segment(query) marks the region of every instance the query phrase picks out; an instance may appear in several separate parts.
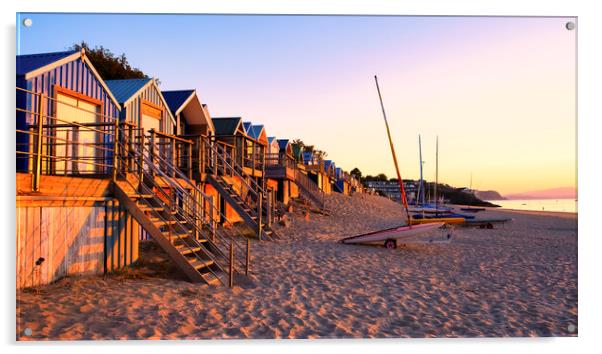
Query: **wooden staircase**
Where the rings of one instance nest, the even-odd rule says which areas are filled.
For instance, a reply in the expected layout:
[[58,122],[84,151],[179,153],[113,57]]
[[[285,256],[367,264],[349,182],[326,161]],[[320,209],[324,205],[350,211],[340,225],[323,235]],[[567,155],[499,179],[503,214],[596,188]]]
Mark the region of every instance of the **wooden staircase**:
[[[258,238],[271,240],[279,238],[278,234],[272,229],[270,223],[265,221],[271,218],[267,195],[262,187],[257,184],[253,178],[245,173],[243,168],[236,163],[235,159],[224,150],[220,150],[218,146],[206,142],[205,149],[210,152],[211,157],[207,166],[209,172],[206,177],[206,182],[210,183],[218,192],[223,198],[225,202],[229,204],[244,221],[249,226],[257,232]],[[236,177],[240,182],[240,186],[239,190],[235,189],[232,183],[226,180],[225,175],[232,178]]]
[[325,209],[324,193],[318,186],[315,182],[310,179],[307,175],[302,172],[296,167],[294,170],[294,175],[295,177],[293,181],[299,188],[300,194],[307,199],[311,200],[315,205],[315,206],[321,210]]
[[220,194],[223,198],[236,212],[245,222],[248,225],[255,230],[259,230],[259,222],[261,222],[261,239],[273,239],[276,235],[272,229],[263,220],[259,221],[259,213],[255,208],[251,208],[243,199],[239,193],[233,188],[233,186],[226,181],[220,175],[214,175],[207,175],[207,180]]
[[114,184],[114,195],[133,217],[151,237],[168,255],[192,282],[203,282],[214,285],[220,284],[227,284],[227,273],[217,261],[217,255],[211,253],[212,248],[208,245],[209,241],[207,237],[194,232],[193,228],[183,219],[178,217],[178,212],[170,208],[154,193],[144,194],[138,193],[129,182],[117,180]]
[[[243,269],[245,274],[249,273],[250,251],[250,243],[246,239],[246,249],[239,243],[246,238],[240,232],[226,231],[218,227],[213,215],[216,213],[223,217],[209,196],[205,194],[165,156],[162,155],[152,139],[138,144],[120,128],[120,144],[113,185],[114,195],[155,242],[160,246],[191,281],[213,284],[233,285],[234,274]],[[244,255],[244,259],[238,257]]]

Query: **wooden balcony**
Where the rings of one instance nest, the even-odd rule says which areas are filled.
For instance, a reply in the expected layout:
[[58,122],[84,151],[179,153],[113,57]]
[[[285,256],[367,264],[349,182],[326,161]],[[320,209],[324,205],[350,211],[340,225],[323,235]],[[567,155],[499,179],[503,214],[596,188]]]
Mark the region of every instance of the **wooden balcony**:
[[277,179],[283,179],[294,180],[295,176],[295,168],[296,164],[292,156],[277,153],[273,154],[266,154],[265,161],[265,174],[266,178]]

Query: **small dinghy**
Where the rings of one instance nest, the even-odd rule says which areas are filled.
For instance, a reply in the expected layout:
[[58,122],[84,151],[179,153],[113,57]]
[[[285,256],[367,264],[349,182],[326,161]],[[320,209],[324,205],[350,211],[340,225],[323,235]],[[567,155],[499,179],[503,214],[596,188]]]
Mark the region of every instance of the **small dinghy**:
[[485,208],[467,207],[463,208],[460,208],[461,211],[468,212],[476,213],[481,211],[485,211],[487,209]]
[[[375,81],[388,137],[392,156],[397,176],[401,197],[401,203],[404,209],[407,219],[406,225],[397,227],[344,238],[340,240],[341,243],[348,244],[379,243],[384,243],[385,248],[396,248],[398,239],[404,243],[450,243],[452,238],[451,229],[445,232],[444,240],[436,240],[436,230],[442,227],[447,223],[432,219],[413,220],[410,214],[406,195],[393,144],[383,102],[377,78],[375,75]],[[465,218],[456,218],[463,222]]]
[[[451,232],[447,233],[446,238],[441,241],[436,240],[432,235],[425,237],[426,234],[442,227],[446,223],[440,222],[430,222],[427,223],[409,226],[402,226],[358,235],[344,238],[340,242],[344,244],[358,244],[383,243],[386,248],[396,248],[398,241],[412,241],[410,243],[439,243],[443,241],[450,242],[452,237]],[[423,236],[418,238],[414,236]]]
[[452,225],[453,224],[463,224],[466,220],[465,218],[461,217],[436,217],[432,218],[412,218],[410,222],[411,225],[425,224],[430,223],[435,223],[440,222]]
[[463,224],[463,226],[470,227],[476,227],[484,229],[493,229],[495,224],[503,224],[511,221],[514,219],[508,218],[475,218],[477,219],[467,220]]

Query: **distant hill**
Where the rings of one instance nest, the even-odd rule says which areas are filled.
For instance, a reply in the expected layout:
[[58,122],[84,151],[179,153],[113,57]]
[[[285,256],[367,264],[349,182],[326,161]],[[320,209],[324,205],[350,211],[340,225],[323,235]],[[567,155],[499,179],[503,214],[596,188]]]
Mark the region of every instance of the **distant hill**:
[[489,191],[476,191],[475,195],[476,193],[477,198],[484,200],[502,200],[507,199],[502,196],[496,191],[492,190],[487,190]]
[[563,187],[561,188],[557,188],[533,191],[506,195],[507,199],[577,199],[577,189],[570,187]]
[[[494,204],[484,200],[485,199],[472,193],[467,193],[463,191],[463,188],[455,188],[451,186],[444,184],[437,184],[438,191],[438,195],[448,200],[451,204],[462,205],[476,206],[485,207],[498,207],[499,205]],[[435,183],[426,183],[426,191],[432,191]]]

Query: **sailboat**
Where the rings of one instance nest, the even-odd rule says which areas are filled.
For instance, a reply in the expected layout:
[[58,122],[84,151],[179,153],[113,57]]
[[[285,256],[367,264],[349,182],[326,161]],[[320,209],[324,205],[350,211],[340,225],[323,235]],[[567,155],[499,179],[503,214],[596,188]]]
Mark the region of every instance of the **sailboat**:
[[435,240],[431,232],[444,226],[446,222],[429,222],[416,224],[412,219],[409,209],[405,190],[399,168],[391,135],[379,86],[376,74],[374,78],[388,137],[401,195],[401,203],[404,208],[407,219],[405,225],[344,238],[340,242],[347,244],[366,243],[384,243],[385,248],[396,248],[399,240],[405,243],[424,243],[451,242],[452,234],[448,231],[444,240]]

